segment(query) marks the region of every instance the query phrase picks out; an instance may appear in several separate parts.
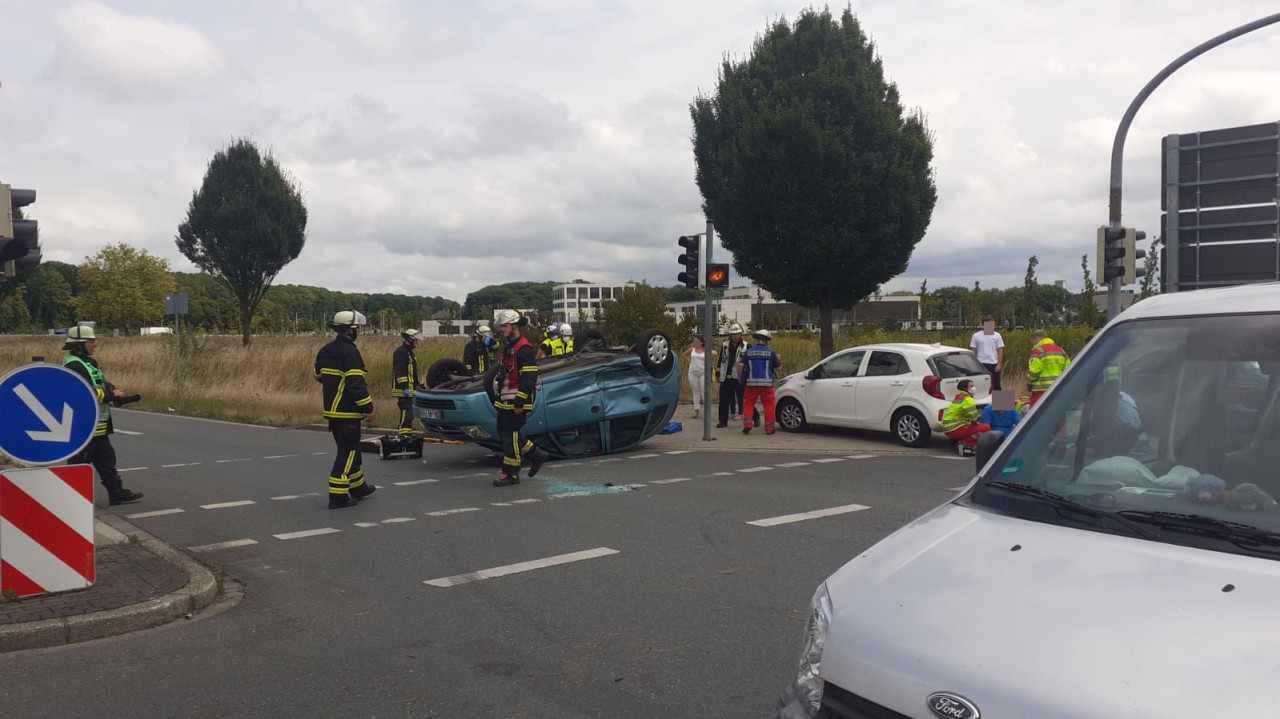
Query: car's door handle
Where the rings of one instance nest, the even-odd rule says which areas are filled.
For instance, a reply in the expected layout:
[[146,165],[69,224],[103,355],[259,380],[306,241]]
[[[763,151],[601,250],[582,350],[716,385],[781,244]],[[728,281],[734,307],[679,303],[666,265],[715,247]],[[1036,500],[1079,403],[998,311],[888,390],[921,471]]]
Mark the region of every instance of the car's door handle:
[[849,387],[854,386],[854,382],[845,382],[840,386]]
[[891,386],[898,387],[906,386],[905,385],[905,383],[900,381],[896,381],[891,383]]

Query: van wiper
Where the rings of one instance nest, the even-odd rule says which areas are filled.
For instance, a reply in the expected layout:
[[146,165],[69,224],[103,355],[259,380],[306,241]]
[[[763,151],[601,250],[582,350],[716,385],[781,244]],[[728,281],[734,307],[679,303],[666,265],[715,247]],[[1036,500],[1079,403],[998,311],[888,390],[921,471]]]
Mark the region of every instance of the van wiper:
[[1156,532],[1116,513],[1095,508],[1072,500],[1052,492],[1025,484],[994,480],[984,482],[984,486],[993,487],[1037,498],[1059,509],[1098,519],[1104,523],[1109,522],[1122,526],[1135,536],[1151,540],[1158,540],[1160,536]]
[[1280,533],[1244,524],[1214,518],[1202,515],[1171,512],[1134,510],[1123,510],[1114,513],[1131,521],[1153,525],[1164,529],[1225,540],[1243,548],[1251,549],[1266,548],[1270,550],[1280,551]]

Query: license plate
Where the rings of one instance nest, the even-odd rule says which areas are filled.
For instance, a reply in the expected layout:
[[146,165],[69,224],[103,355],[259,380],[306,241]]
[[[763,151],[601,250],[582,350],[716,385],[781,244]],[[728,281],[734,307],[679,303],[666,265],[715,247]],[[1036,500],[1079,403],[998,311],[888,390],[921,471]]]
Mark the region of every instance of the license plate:
[[442,419],[442,410],[432,409],[426,409],[422,411],[422,419],[427,420],[438,420]]

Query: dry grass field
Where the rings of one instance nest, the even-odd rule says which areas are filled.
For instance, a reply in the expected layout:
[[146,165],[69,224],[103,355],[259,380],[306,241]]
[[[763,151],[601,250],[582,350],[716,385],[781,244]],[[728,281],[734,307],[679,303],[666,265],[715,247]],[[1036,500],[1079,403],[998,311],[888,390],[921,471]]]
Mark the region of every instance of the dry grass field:
[[[332,335],[257,336],[249,349],[242,346],[238,336],[183,335],[181,353],[181,393],[176,382],[175,340],[172,336],[101,338],[96,353],[108,379],[127,394],[138,393],[144,398],[135,408],[162,413],[170,411],[185,415],[276,426],[294,426],[321,422],[320,389],[312,374],[315,354]],[[363,335],[358,342],[368,369],[368,378],[375,402],[374,427],[393,427],[396,422],[396,407],[391,392],[391,355],[401,341],[398,336]],[[51,363],[62,361],[62,339],[50,336],[0,336],[0,375],[41,356]],[[927,342],[967,347],[971,332],[889,332],[881,330],[862,330],[842,333],[836,337],[836,348],[882,342]],[[782,375],[802,370],[821,360],[818,335],[806,333],[778,333],[773,345],[783,359]],[[1005,388],[1017,389],[1024,383],[1030,331],[1018,330],[1003,332],[1006,344]],[[423,372],[441,357],[461,358],[465,338],[431,338],[419,343],[417,354]],[[1085,327],[1052,329],[1050,333],[1072,356],[1081,349],[1091,331]],[[688,339],[673,338],[683,351]],[[690,390],[685,382],[682,397],[688,402]]]

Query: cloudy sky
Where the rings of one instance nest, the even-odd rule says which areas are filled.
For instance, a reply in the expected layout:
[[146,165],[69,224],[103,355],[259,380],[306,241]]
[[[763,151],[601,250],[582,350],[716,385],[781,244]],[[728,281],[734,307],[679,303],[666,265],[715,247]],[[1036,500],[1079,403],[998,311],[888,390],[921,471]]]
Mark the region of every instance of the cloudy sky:
[[[174,269],[192,271],[172,240],[212,153],[243,136],[269,149],[300,183],[310,212],[306,249],[276,280],[346,291],[440,295],[460,301],[482,285],[519,280],[644,280],[663,286],[675,284],[678,235],[703,230],[690,141],[689,102],[713,89],[723,56],[743,57],[771,21],[808,7],[799,0],[229,0],[214,3],[166,0],[0,0],[0,180],[40,192],[30,214],[40,220],[45,258],[77,263],[109,243],[127,242],[170,260]],[[1093,252],[1096,227],[1106,221],[1110,149],[1117,122],[1138,90],[1170,60],[1215,35],[1278,10],[1264,0],[1082,0],[1070,3],[980,0],[869,0],[852,5],[907,105],[922,107],[934,132],[939,203],[906,274],[888,283],[888,290],[982,282],[985,287],[1020,285],[1029,255],[1038,254],[1040,280],[1081,285],[1080,255]],[[1158,235],[1159,139],[1168,134],[1280,120],[1280,31],[1278,24],[1213,50],[1167,80],[1136,116],[1125,154],[1125,221]]]

